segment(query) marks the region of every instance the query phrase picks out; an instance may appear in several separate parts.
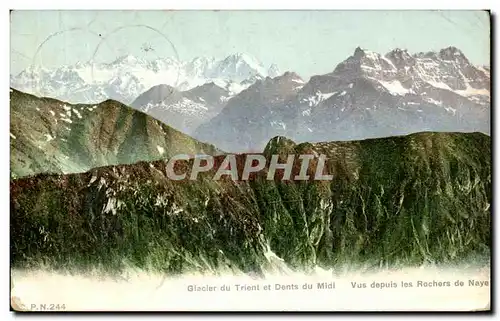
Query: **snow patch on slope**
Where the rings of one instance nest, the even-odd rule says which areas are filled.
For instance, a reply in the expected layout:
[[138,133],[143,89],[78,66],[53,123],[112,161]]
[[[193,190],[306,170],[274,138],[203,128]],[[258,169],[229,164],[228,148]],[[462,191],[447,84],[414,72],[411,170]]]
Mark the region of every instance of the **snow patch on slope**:
[[203,104],[197,103],[184,97],[179,101],[172,104],[166,104],[164,101],[159,104],[155,104],[149,103],[142,108],[143,112],[147,112],[153,109],[161,109],[165,110],[178,112],[187,115],[198,115],[198,116],[206,114],[208,108]]
[[379,80],[378,82],[389,91],[390,94],[395,95],[403,95],[403,96],[409,93],[411,91],[408,89],[404,88],[400,81],[395,80],[390,82],[386,81],[383,81]]
[[170,58],[161,58],[154,60],[146,60],[129,55],[121,57],[110,63],[78,63],[74,65],[50,69],[37,66],[30,67],[19,74],[11,77],[11,85],[15,88],[39,96],[51,97],[72,103],[96,103],[108,99],[114,99],[129,105],[135,98],[148,89],[159,84],[167,84],[183,91],[214,81],[225,83],[223,87],[236,94],[253,83],[250,79],[262,79],[268,76],[274,77],[278,69],[275,65],[268,69],[263,66],[256,58],[246,54],[235,54],[218,61],[213,58],[196,58],[191,61],[180,61]]

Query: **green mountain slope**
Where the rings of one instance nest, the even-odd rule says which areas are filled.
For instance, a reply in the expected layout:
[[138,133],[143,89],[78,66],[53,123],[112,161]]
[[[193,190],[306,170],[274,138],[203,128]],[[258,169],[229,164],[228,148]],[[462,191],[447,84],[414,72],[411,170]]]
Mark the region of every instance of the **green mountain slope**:
[[[359,141],[300,144],[278,137],[269,142],[264,154],[327,154],[327,169],[333,176],[333,181],[267,181],[265,169],[249,181],[212,180],[213,172],[202,173],[196,181],[173,181],[166,178],[164,161],[97,168],[82,174],[60,175],[40,175],[11,181],[11,265],[23,267],[45,264],[60,269],[101,267],[116,271],[127,265],[171,273],[179,273],[192,270],[203,271],[235,270],[257,273],[275,269],[310,269],[316,266],[327,268],[359,264],[370,266],[413,266],[428,263],[450,263],[472,257],[488,258],[491,244],[491,137],[478,133],[419,133],[406,136]],[[190,164],[184,162],[179,168],[190,168]],[[238,163],[242,165],[244,155],[239,155]]]
[[57,173],[67,173],[84,172],[95,167],[110,165],[134,163],[140,161],[156,160],[178,154],[213,154],[218,153],[214,146],[201,143],[165,125],[152,117],[112,100],[108,100],[96,105],[73,105],[49,98],[40,98],[11,89],[10,95],[11,175],[15,178],[44,172]]

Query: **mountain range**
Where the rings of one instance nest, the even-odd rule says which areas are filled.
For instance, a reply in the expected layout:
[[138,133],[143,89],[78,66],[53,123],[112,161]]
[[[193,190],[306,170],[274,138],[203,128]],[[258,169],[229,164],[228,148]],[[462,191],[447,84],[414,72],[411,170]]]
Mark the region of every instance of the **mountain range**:
[[[349,270],[361,277],[378,269],[391,273],[401,268],[454,267],[490,270],[492,235],[492,183],[490,67],[474,65],[456,46],[415,54],[399,48],[382,54],[357,47],[343,62],[334,62],[326,73],[304,78],[293,70],[281,72],[275,63],[266,67],[248,54],[234,54],[222,59],[200,57],[187,62],[164,57],[152,60],[126,55],[108,63],[88,62],[54,68],[32,66],[17,75],[11,75],[10,102],[10,266],[12,270],[72,275],[150,280],[149,276],[198,276],[235,274],[259,278],[283,274],[295,277],[298,273],[334,279]],[[271,160],[281,163],[298,155],[308,155],[309,164],[303,168],[310,179],[282,179],[283,168],[276,171],[272,180]],[[173,180],[168,165],[173,156],[183,154],[189,156],[174,165],[175,174],[190,174],[200,154],[213,156],[214,166],[198,174],[197,178]],[[267,163],[245,180],[242,167],[256,164],[245,159],[250,154],[259,154]],[[237,169],[237,177],[213,178],[226,159],[236,159],[227,166]],[[302,173],[303,158],[295,157],[290,176]],[[314,173],[321,167],[330,180],[314,180]],[[37,280],[25,282],[26,294]],[[26,307],[33,303],[22,298]],[[289,283],[286,278],[275,284]]]
[[423,131],[435,131],[490,132],[490,67],[473,65],[457,47],[449,47],[436,51],[411,54],[406,50],[395,49],[383,55],[358,47],[353,54],[326,74],[315,75],[306,81],[291,70],[280,75],[275,63],[266,69],[254,58],[245,54],[235,54],[218,61],[212,58],[197,58],[187,63],[180,63],[168,58],[148,61],[130,56],[121,57],[110,64],[82,64],[50,70],[39,68],[29,69],[11,78],[12,86],[67,101],[89,102],[116,99],[152,116],[177,130],[227,151],[261,151],[272,137],[280,135],[299,141],[351,140],[399,135]]
[[[311,174],[319,154],[326,155],[325,170],[334,178],[330,181],[295,181],[267,180],[268,165],[249,180],[212,179],[216,169],[201,173],[196,180],[170,180],[166,172],[166,163],[172,155],[189,154],[194,157],[175,166],[190,171],[196,154],[214,155],[216,165],[222,162],[224,152],[175,130],[146,114],[115,101],[108,100],[96,105],[70,104],[50,98],[40,98],[12,89],[10,102],[11,114],[10,138],[11,156],[10,204],[11,267],[24,269],[45,267],[56,270],[82,272],[100,270],[118,274],[131,267],[170,275],[195,272],[208,273],[235,272],[264,277],[267,273],[290,273],[296,271],[313,271],[318,267],[329,270],[354,266],[373,267],[421,266],[427,264],[453,264],[470,260],[475,264],[489,264],[491,237],[491,138],[483,133],[445,133],[429,132],[400,136],[350,141],[297,142],[282,136],[273,137],[260,152],[268,161],[277,154],[281,163],[290,155],[313,154]],[[282,76],[257,81],[264,100],[275,99],[277,107],[304,87],[295,73],[286,73]],[[238,154],[237,164],[244,164],[246,154]],[[238,97],[243,100],[250,90]]]
[[435,52],[409,54],[406,50],[396,49],[384,55],[362,49],[358,47],[351,56],[341,63],[330,73],[313,76],[306,83],[296,74],[288,72],[278,77],[259,80],[236,96],[231,97],[218,115],[200,126],[193,135],[197,139],[210,142],[228,151],[261,150],[270,138],[280,135],[299,141],[353,140],[406,134],[424,131],[490,132],[490,68],[473,66],[458,48],[451,47]]
[[179,154],[205,154],[214,155],[220,153],[214,146],[201,143],[146,114],[115,101],[108,100],[96,105],[70,104],[50,98],[40,98],[11,89],[10,96],[10,153],[11,174],[13,178],[43,173],[54,173],[58,174],[84,172],[96,167],[121,164],[127,164],[170,157]]
[[166,84],[174,87],[178,90],[187,90],[204,84],[208,82],[215,82],[234,95],[251,84],[257,79],[278,76],[279,68],[274,64],[266,68],[255,58],[247,54],[237,53],[220,60],[213,58],[199,57],[187,62],[181,61],[171,58],[146,59],[128,55],[121,56],[109,63],[100,63],[92,61],[54,68],[46,68],[42,66],[31,66],[17,75],[10,75],[11,87],[38,96],[50,97],[72,103],[98,103],[108,99],[116,100],[128,105],[142,93],[155,85]]
[[186,91],[180,91],[175,88],[168,85],[158,85],[151,88],[142,94],[129,105],[146,113],[160,120],[166,124],[191,136],[199,126],[216,116],[220,112],[232,95],[230,91],[211,82]]
[[[488,264],[491,240],[491,138],[481,133],[418,133],[412,135],[346,142],[296,143],[283,137],[275,137],[267,144],[264,154],[268,161],[271,154],[285,155],[298,154],[327,154],[326,168],[333,176],[333,181],[274,181],[266,179],[268,167],[257,173],[253,180],[235,181],[227,177],[220,180],[211,180],[216,169],[201,173],[196,181],[168,179],[166,172],[166,160],[95,168],[87,172],[63,175],[42,174],[10,180],[11,263],[12,267],[33,268],[46,267],[64,271],[93,271],[97,268],[119,275],[130,268],[170,275],[185,273],[244,273],[263,277],[269,273],[313,272],[317,267],[334,271],[341,269],[414,266],[430,264],[463,264],[472,258],[475,264]],[[179,164],[180,168],[191,169],[192,159]],[[245,155],[237,155],[237,164],[243,164]]]

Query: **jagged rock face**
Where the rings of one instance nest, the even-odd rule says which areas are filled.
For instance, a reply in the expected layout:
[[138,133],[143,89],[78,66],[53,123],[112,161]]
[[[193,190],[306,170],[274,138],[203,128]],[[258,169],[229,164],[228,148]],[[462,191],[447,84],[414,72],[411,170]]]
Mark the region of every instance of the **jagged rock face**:
[[[273,136],[279,135],[279,131],[261,125],[272,119],[277,108],[284,109],[283,104],[291,99],[304,84],[303,80],[296,74],[291,72],[286,72],[282,76],[260,80],[236,96],[230,99],[220,113],[207,123],[203,124],[194,132],[193,136],[201,141],[214,142],[218,143],[220,148],[228,147],[232,151],[261,151],[264,144]],[[281,126],[280,122],[271,123],[272,126]],[[282,127],[283,132],[287,129]]]
[[265,155],[269,158],[273,155],[276,154],[283,153],[288,154],[292,154],[295,150],[297,144],[293,141],[285,137],[281,136],[277,136],[270,140],[266,146],[263,153]]
[[217,75],[217,78],[228,79],[233,79],[236,81],[240,82],[252,77],[257,76],[264,76],[264,77],[268,75],[267,71],[257,59],[247,54],[243,53],[237,53],[239,54],[234,54],[227,57],[214,67],[211,72],[214,76]]
[[191,134],[199,125],[209,120],[218,114],[223,107],[230,96],[230,92],[227,90],[218,86],[212,82],[199,86],[188,91],[181,92],[170,86],[166,85],[159,85],[151,88],[139,96],[130,106],[142,111],[160,120],[167,125],[187,134]]
[[280,75],[281,75],[281,73],[279,67],[275,64],[273,64],[269,67],[268,72],[268,76],[272,78],[276,77]]
[[[274,138],[265,149],[270,152],[327,154],[327,171],[333,175],[333,181],[300,182],[268,181],[261,176],[249,181],[212,180],[213,171],[202,173],[196,181],[173,181],[166,178],[164,161],[98,168],[82,174],[60,175],[40,175],[11,181],[11,264],[15,267],[35,267],[42,262],[56,268],[91,268],[98,265],[117,271],[125,264],[171,273],[231,270],[260,273],[275,268],[287,268],[307,270],[316,266],[331,268],[347,263],[352,266],[358,263],[370,266],[410,266],[425,263],[449,263],[470,256],[489,255],[491,236],[491,139],[482,133],[420,133],[406,136],[358,141],[296,144],[283,137]],[[179,165],[182,170],[190,167],[188,162]]]
[[194,88],[183,93],[188,97],[188,98],[196,102],[203,102],[218,109],[222,108],[225,104],[227,99],[230,93],[225,89],[218,86],[212,82]]
[[181,92],[172,87],[168,85],[159,85],[151,88],[139,96],[131,105],[131,106],[136,108],[140,106],[144,106],[148,104],[159,104],[163,102],[169,104],[177,102],[183,96]]
[[10,122],[11,176],[17,177],[42,173],[66,173],[85,172],[95,167],[119,164],[128,164],[140,161],[161,159],[178,154],[211,154],[218,153],[214,146],[201,143],[165,125],[150,116],[115,101],[109,100],[97,105],[72,105],[53,99],[36,97],[11,89],[10,96]]
[[347,82],[362,76],[386,82],[393,82],[393,86],[401,84],[404,89],[411,90],[418,92],[420,84],[427,83],[433,86],[453,91],[467,91],[461,94],[466,96],[475,94],[484,95],[489,95],[489,75],[479,68],[472,65],[461,51],[454,47],[444,48],[438,52],[422,53],[411,55],[405,50],[395,49],[384,56],[374,52],[364,50],[358,47],[353,55],[343,62],[333,71],[332,75],[341,77]]
[[[353,55],[337,66],[332,73],[313,76],[306,84],[302,83],[292,94],[277,99],[273,96],[267,96],[251,88],[231,99],[219,115],[200,127],[194,135],[202,141],[209,141],[230,151],[262,150],[269,139],[280,134],[296,141],[354,140],[406,134],[423,131],[490,132],[490,76],[487,68],[473,66],[461,51],[451,46],[438,52],[422,53],[411,55],[406,50],[396,49],[384,55],[357,48]],[[253,104],[252,115],[248,116],[249,102]]]

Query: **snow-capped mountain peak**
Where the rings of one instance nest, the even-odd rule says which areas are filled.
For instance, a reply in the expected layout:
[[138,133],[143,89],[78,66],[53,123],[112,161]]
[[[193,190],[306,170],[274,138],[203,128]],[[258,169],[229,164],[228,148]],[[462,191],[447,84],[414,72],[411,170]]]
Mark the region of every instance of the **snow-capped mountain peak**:
[[393,77],[395,74],[397,69],[391,60],[375,52],[357,47],[352,55],[336,67],[332,74],[348,82],[363,75],[374,78],[383,79],[387,79]]
[[366,54],[366,49],[362,49],[362,48],[358,46],[357,48],[356,46],[353,56],[359,59],[360,58],[365,56]]
[[239,52],[230,55],[225,58],[224,61],[228,62],[230,61],[244,63],[242,62],[247,63],[251,65],[260,65],[260,62],[254,57],[246,53]]
[[397,68],[404,67],[404,65],[411,65],[414,59],[414,57],[405,49],[396,48],[385,55],[386,58],[392,61],[392,62]]
[[236,53],[219,60],[207,57],[198,57],[186,62],[167,57],[151,60],[128,54],[119,57],[108,63],[99,63],[92,61],[54,68],[45,68],[38,66],[30,67],[16,76],[11,76],[11,87],[36,95],[51,97],[73,103],[96,103],[110,98],[129,104],[139,95],[155,85],[166,84],[176,87],[178,90],[185,91],[212,81],[222,85],[235,95],[257,80],[269,76],[273,77],[279,69],[274,65],[268,70],[253,56],[243,53]]
[[358,61],[362,64],[378,64],[381,59],[383,60],[384,58],[383,56],[376,52],[365,49],[360,48],[362,47],[357,47],[354,52],[353,56],[351,57]]
[[477,67],[467,63],[458,49],[451,47],[435,52],[411,54],[406,50],[397,48],[383,55],[358,46],[349,57],[337,65],[333,72],[312,76],[305,84],[296,74],[286,73],[279,77],[262,79],[229,100],[220,113],[195,131],[194,136],[203,141],[208,141],[227,151],[261,150],[272,137],[285,136],[301,142],[336,140],[355,140],[378,137],[401,135],[422,131],[472,131],[489,132],[489,93],[490,83],[488,67]]
[[254,76],[267,77],[268,73],[266,69],[261,62],[254,57],[244,53],[237,53],[229,56],[224,59],[217,64],[212,72],[212,78],[232,79],[238,82],[246,80]]
[[455,47],[451,46],[440,50],[438,55],[440,59],[447,61],[451,61],[456,62],[462,64],[470,64],[470,63],[462,51]]
[[391,92],[397,95],[404,93],[412,93],[416,94],[426,92],[426,87],[430,85],[435,88],[448,90],[465,97],[476,96],[489,96],[489,73],[483,69],[473,67],[463,53],[457,47],[449,47],[436,51],[413,54],[404,49],[397,48],[384,55],[357,47],[352,55],[338,65],[331,75],[335,76],[334,81],[347,85],[360,78],[365,78],[380,84]]
[[281,73],[277,65],[272,63],[268,69],[267,73],[269,77],[273,78],[279,76]]
[[129,66],[134,66],[140,64],[145,64],[148,62],[147,61],[130,54],[129,54],[118,57],[114,61],[110,63],[110,66],[124,65]]
[[215,58],[200,57],[196,57],[190,62],[186,65],[186,70],[187,74],[193,77],[195,77],[198,75],[202,75],[205,77],[210,77],[210,73],[213,68],[216,61]]

